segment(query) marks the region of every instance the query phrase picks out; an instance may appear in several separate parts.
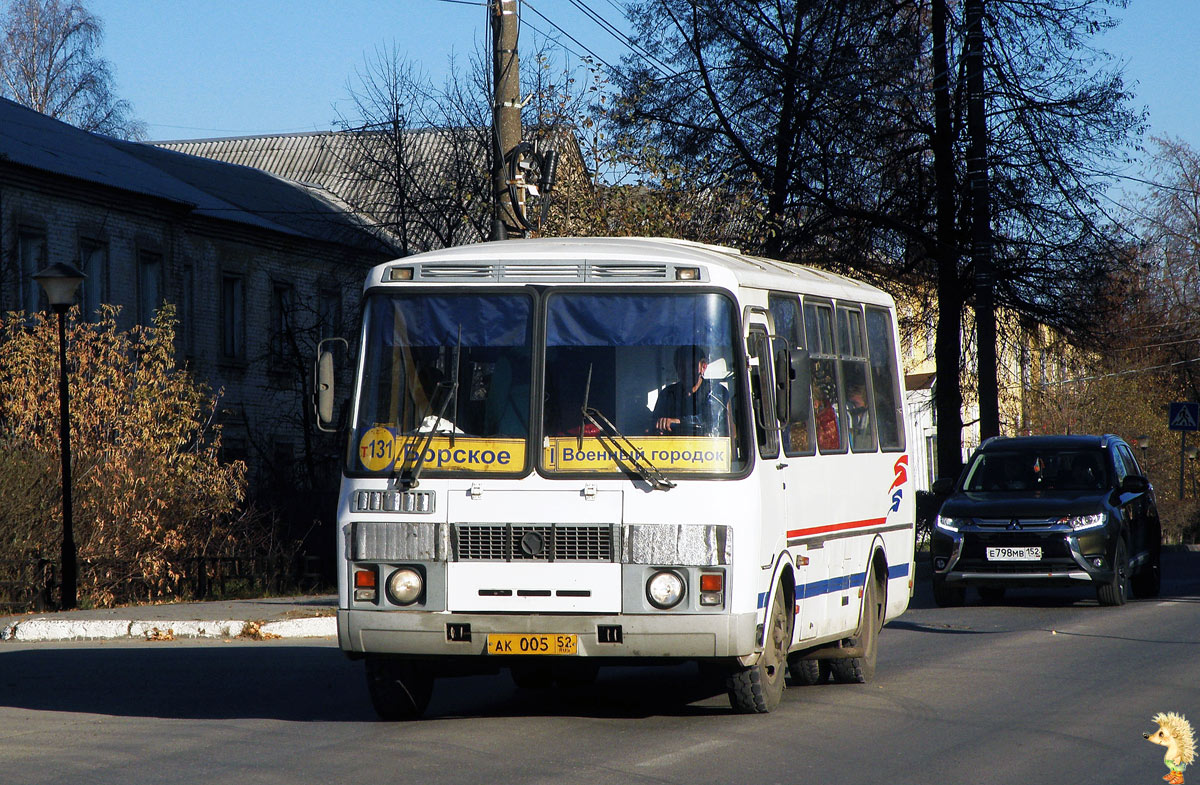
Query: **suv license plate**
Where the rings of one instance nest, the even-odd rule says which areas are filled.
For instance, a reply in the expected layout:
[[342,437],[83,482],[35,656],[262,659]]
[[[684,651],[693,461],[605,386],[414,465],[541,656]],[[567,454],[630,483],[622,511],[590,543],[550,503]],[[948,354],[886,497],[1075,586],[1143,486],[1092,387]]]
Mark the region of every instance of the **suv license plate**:
[[985,550],[988,561],[1039,561],[1042,557],[1042,547],[989,547]]
[[487,650],[488,654],[513,655],[577,655],[577,637],[573,634],[489,634],[487,638]]

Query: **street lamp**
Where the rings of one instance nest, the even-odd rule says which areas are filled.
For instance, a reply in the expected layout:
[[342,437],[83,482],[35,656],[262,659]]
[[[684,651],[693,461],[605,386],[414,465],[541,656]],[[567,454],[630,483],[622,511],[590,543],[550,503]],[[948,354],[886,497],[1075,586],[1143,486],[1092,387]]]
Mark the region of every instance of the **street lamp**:
[[31,276],[43,287],[50,305],[58,313],[60,377],[59,393],[60,399],[60,433],[62,468],[63,526],[61,553],[61,609],[66,610],[75,608],[77,603],[77,553],[73,535],[72,510],[69,399],[68,376],[66,360],[66,313],[74,301],[76,291],[86,276],[72,265],[60,261]]

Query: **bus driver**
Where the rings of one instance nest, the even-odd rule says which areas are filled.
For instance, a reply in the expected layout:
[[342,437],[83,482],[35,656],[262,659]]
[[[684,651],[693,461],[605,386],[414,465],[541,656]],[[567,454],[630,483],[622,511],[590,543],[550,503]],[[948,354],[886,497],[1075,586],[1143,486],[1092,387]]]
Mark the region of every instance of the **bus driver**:
[[669,385],[660,392],[653,410],[654,432],[664,435],[701,436],[728,436],[728,418],[729,396],[725,387],[703,377],[710,362],[706,351],[697,346],[687,345],[678,347],[674,354],[674,365],[679,381]]

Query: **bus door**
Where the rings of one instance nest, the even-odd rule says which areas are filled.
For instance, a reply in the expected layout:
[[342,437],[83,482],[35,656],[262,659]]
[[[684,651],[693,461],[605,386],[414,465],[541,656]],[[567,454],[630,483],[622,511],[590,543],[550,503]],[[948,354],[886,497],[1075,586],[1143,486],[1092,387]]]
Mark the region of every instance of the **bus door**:
[[785,473],[786,461],[780,461],[779,430],[775,407],[771,331],[765,312],[747,309],[747,353],[755,436],[759,459],[755,474],[759,479],[761,506],[760,566],[767,575],[763,578],[766,591],[772,588],[768,582],[777,556],[786,546],[787,503]]

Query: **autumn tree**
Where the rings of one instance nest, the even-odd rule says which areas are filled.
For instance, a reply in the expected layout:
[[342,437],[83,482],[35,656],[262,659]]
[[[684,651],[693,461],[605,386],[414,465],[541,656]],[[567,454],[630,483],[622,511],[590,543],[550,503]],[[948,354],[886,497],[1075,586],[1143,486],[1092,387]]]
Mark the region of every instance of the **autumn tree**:
[[81,0],[8,0],[0,10],[0,25],[4,32],[0,42],[0,95],[84,130],[129,139],[144,138],[144,125],[134,118],[130,103],[117,97],[110,65],[99,53],[104,31],[101,20],[89,11]]
[[[175,364],[173,307],[163,306],[151,327],[117,330],[117,309],[105,305],[97,321],[88,323],[72,316],[68,327],[75,536],[78,544],[80,597],[93,605],[107,605],[121,600],[166,598],[179,594],[193,557],[223,555],[250,550],[262,533],[263,521],[240,510],[245,493],[244,464],[221,461],[221,428],[213,422],[219,397]],[[55,320],[40,314],[28,317],[18,313],[6,316],[0,326],[0,491],[7,501],[0,512],[0,560],[11,563],[57,552],[61,528],[57,373],[58,334]]]

